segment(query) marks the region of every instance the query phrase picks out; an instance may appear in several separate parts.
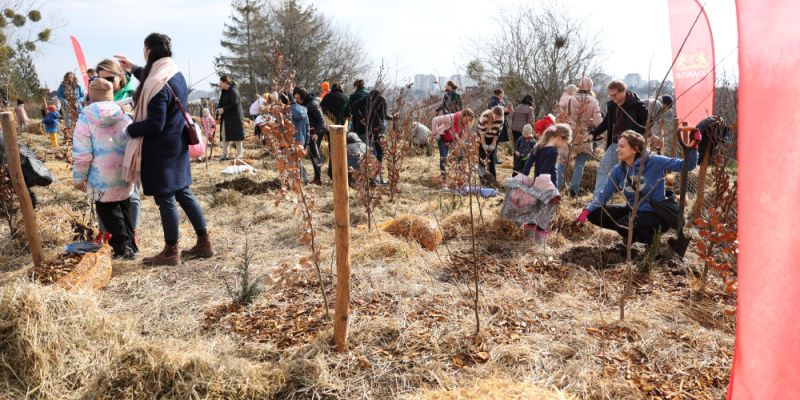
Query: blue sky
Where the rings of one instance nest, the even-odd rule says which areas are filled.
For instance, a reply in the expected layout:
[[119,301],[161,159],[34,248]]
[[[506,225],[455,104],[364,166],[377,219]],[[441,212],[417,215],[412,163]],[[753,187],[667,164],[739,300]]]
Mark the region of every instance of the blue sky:
[[[75,35],[81,43],[89,65],[95,64],[103,58],[122,53],[136,60],[142,60],[142,43],[145,36],[154,31],[168,34],[173,40],[174,57],[182,69],[195,82],[213,73],[213,58],[223,50],[219,44],[223,27],[230,17],[230,2],[226,0],[106,0],[101,2],[86,0],[47,0],[39,2],[44,18],[55,17],[57,26],[51,44],[42,45],[35,57],[40,78],[53,89],[66,71],[78,69],[68,36]],[[373,64],[385,63],[389,79],[403,82],[419,73],[449,76],[462,70],[471,57],[476,38],[493,34],[495,21],[501,10],[515,10],[520,1],[463,0],[458,2],[421,0],[387,1],[361,0],[317,0],[312,3],[340,27],[360,36]],[[587,34],[599,37],[606,54],[603,60],[604,69],[613,76],[620,77],[629,72],[639,72],[644,77],[661,78],[671,62],[667,0],[563,0],[572,13],[584,20]],[[727,73],[736,75],[736,20],[734,0],[707,0],[706,7],[716,42],[717,61],[729,55],[722,67]],[[207,82],[217,79],[213,77],[196,85],[201,90],[209,89]],[[525,4],[539,5],[543,2],[531,1]]]

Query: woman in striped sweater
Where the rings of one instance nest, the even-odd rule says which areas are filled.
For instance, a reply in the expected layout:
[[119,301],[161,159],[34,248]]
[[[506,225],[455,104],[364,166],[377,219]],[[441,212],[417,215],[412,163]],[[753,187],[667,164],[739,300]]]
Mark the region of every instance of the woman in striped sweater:
[[496,178],[495,155],[497,145],[498,137],[503,127],[504,121],[504,111],[502,106],[496,106],[483,112],[480,117],[478,123],[478,133],[480,137],[480,141],[479,156],[481,165],[485,168]]

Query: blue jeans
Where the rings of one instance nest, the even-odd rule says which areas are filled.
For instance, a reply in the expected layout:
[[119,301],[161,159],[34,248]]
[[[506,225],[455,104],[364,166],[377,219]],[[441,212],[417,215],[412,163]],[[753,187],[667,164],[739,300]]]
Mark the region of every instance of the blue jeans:
[[564,184],[565,178],[566,167],[563,163],[558,163],[556,166],[556,184],[559,191],[561,190]]
[[600,193],[604,188],[609,177],[612,169],[615,165],[619,164],[617,149],[617,144],[612,143],[605,151],[598,165],[596,176],[596,181],[594,191],[594,197],[597,198]]
[[580,184],[584,169],[585,164],[589,157],[589,155],[585,153],[580,153],[575,158],[575,162],[570,184],[569,189],[578,194],[580,188]]
[[448,143],[446,142],[440,137],[437,141],[440,158],[440,170],[443,174],[446,169],[447,159],[449,150]]
[[159,208],[164,236],[166,244],[176,244],[179,238],[179,226],[180,220],[176,204],[176,200],[186,214],[198,236],[205,236],[207,233],[206,228],[206,224],[201,206],[193,194],[190,188],[186,187],[175,192],[167,194],[154,196],[155,201]]

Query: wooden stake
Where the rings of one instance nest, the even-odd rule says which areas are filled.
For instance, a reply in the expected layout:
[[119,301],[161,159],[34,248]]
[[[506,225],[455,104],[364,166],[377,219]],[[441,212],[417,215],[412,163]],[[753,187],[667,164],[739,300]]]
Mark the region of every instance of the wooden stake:
[[673,137],[671,145],[670,155],[671,159],[676,157],[677,145],[678,137],[679,133],[677,120],[673,120],[674,126],[673,130],[672,128]]
[[704,204],[705,184],[707,175],[707,171],[710,160],[710,155],[713,150],[713,146],[707,146],[700,167],[698,178],[696,198],[693,207],[691,215],[690,226],[699,217]]
[[349,250],[350,240],[350,223],[348,173],[346,142],[346,130],[344,126],[332,125],[330,128],[332,171],[334,207],[336,260],[337,267],[336,278],[336,294],[334,324],[334,343],[336,352],[344,352],[346,348],[350,301],[350,283],[351,263]]
[[19,201],[29,246],[35,267],[40,266],[43,261],[42,245],[37,228],[36,217],[22,171],[21,162],[17,137],[17,125],[12,112],[4,112],[0,114],[0,123],[2,126],[9,172],[13,187]]

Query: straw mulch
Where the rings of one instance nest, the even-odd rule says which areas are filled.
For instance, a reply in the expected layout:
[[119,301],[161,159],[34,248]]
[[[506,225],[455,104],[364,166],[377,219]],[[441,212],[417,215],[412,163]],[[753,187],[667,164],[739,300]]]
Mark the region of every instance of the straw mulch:
[[440,230],[432,220],[418,216],[404,215],[398,217],[388,221],[381,225],[381,229],[393,235],[411,239],[417,242],[424,248],[431,251],[435,250],[442,241],[443,236]]
[[466,388],[446,389],[431,391],[427,392],[420,396],[414,397],[414,400],[522,400],[526,399],[549,400],[569,400],[573,398],[560,391],[545,389],[535,385],[498,378],[489,378],[477,382],[473,385]]
[[269,398],[282,389],[286,378],[284,370],[276,366],[266,368],[241,359],[214,356],[203,349],[202,345],[187,340],[183,344],[149,342],[100,310],[91,298],[81,294],[70,294],[60,289],[20,282],[16,285],[3,287],[0,294],[0,390],[15,397],[104,399],[119,398],[206,398],[242,399]]

